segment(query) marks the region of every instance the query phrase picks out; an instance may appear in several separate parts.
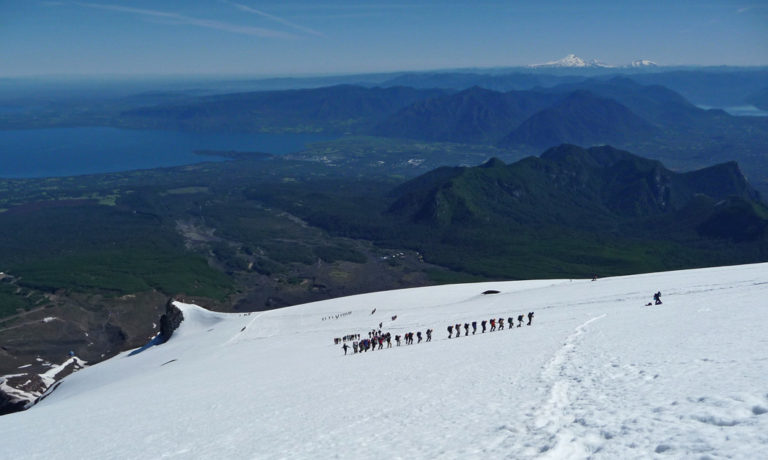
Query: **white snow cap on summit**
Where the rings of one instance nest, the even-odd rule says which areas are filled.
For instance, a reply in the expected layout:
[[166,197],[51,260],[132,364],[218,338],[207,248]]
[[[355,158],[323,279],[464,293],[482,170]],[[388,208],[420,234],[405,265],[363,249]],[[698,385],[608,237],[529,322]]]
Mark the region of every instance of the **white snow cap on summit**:
[[630,65],[630,67],[638,68],[639,67],[658,67],[658,64],[650,60],[644,59],[640,59],[638,60],[634,60]]
[[596,59],[586,61],[574,54],[570,54],[559,60],[551,61],[541,64],[534,64],[529,67],[568,67],[577,68],[600,67],[613,67]]
[[570,54],[561,59],[540,64],[534,64],[527,66],[531,68],[611,68],[622,67],[641,68],[658,67],[658,64],[648,59],[640,59],[632,61],[631,64],[618,66],[605,63],[597,59],[585,60],[573,54]]

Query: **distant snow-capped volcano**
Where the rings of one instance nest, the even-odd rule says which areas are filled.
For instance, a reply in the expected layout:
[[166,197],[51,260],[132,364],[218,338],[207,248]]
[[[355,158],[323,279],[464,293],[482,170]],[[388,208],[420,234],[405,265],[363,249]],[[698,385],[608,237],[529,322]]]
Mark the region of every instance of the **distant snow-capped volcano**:
[[645,59],[642,59],[638,60],[634,60],[630,65],[630,67],[636,68],[651,67],[658,67],[658,64],[650,60]]
[[658,64],[648,59],[641,59],[632,61],[630,64],[619,66],[607,64],[597,59],[585,60],[573,54],[570,54],[561,59],[540,64],[534,64],[527,66],[531,68],[617,68],[621,67],[626,68],[645,68],[658,67]]
[[559,60],[547,62],[542,64],[535,64],[528,66],[535,68],[559,67],[566,68],[603,68],[614,67],[595,59],[587,61],[573,54],[570,54]]

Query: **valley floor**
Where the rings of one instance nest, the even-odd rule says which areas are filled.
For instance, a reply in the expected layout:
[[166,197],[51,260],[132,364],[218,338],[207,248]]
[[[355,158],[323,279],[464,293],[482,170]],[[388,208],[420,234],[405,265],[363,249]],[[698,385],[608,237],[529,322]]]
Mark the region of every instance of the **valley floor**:
[[[168,343],[130,356],[126,353],[67,377],[56,391],[29,411],[0,417],[2,458],[550,458],[755,458],[768,449],[768,334],[768,263],[600,279],[503,282],[443,286],[374,293],[252,314],[219,314],[182,304],[185,322]],[[435,329],[433,342],[346,356],[332,338],[357,333],[365,335],[380,323],[393,335]],[[522,314],[536,312],[532,325],[447,340],[447,325]],[[646,306],[655,291],[662,291],[663,306]],[[481,295],[490,288],[501,293]]]

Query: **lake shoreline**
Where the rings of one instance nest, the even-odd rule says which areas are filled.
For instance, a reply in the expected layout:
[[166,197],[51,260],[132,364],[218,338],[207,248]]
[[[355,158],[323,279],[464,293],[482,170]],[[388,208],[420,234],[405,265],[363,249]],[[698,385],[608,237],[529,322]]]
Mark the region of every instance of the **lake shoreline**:
[[0,154],[4,160],[0,168],[0,178],[15,179],[76,176],[170,167],[241,158],[245,155],[249,158],[288,154],[303,150],[310,143],[337,139],[339,135],[247,133],[208,133],[162,130],[141,130],[107,127],[76,127],[72,128],[50,128],[15,130],[0,130]]

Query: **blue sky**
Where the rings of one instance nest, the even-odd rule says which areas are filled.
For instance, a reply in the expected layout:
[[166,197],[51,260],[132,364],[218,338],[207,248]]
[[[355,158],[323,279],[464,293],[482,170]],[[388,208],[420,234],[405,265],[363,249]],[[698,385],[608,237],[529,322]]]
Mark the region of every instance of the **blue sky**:
[[525,65],[558,59],[570,53],[589,59],[595,58],[611,64],[624,64],[643,57],[665,65],[768,65],[768,1],[739,2],[731,0],[601,1],[453,1],[311,0],[261,1],[239,0],[96,0],[74,1],[0,0],[0,76],[80,74],[208,74],[289,75]]

